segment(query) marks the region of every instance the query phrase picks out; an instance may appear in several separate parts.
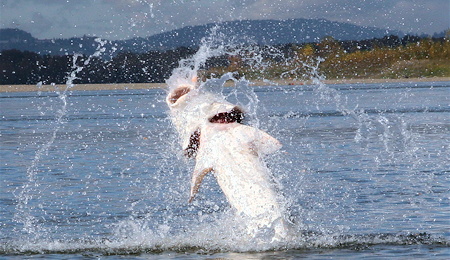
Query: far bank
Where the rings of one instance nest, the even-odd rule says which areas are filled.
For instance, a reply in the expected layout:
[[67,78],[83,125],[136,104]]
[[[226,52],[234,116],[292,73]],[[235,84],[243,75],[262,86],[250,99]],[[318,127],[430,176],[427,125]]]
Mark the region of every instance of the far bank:
[[[166,88],[166,83],[121,83],[119,84],[76,84],[69,90],[74,91],[99,90],[112,90],[143,89]],[[354,84],[363,83],[367,84],[372,83],[385,83],[418,82],[435,82],[450,81],[450,77],[429,77],[425,78],[413,78],[391,79],[348,79],[326,80],[322,81],[326,84]],[[55,91],[59,90],[61,91],[65,89],[65,85],[43,85],[38,87],[37,85],[0,85],[0,92],[22,92]],[[267,80],[265,81],[251,81],[252,86],[271,86],[294,85],[305,85],[312,84],[312,81],[285,80]],[[226,86],[232,86],[234,82],[227,82]]]

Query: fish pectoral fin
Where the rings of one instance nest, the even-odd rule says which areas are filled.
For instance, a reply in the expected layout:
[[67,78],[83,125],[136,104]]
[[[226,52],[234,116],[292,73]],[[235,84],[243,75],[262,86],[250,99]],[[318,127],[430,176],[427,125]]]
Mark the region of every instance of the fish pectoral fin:
[[267,133],[254,127],[249,126],[245,125],[239,125],[234,128],[234,133],[233,131],[234,136],[240,140],[244,141],[248,144],[250,149],[257,155],[264,155],[273,153],[280,149],[282,146],[278,140]]
[[209,172],[213,171],[213,168],[207,168],[200,171],[195,170],[192,177],[191,184],[190,197],[188,201],[190,203],[192,202],[196,194],[197,194],[201,184],[204,178]]

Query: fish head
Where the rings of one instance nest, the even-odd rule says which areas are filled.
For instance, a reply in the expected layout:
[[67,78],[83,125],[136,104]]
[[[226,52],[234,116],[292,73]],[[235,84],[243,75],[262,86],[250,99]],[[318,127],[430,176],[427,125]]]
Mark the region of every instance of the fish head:
[[[165,100],[170,110],[170,117],[179,134],[181,143],[184,150],[190,150],[191,146],[196,148],[199,146],[200,134],[202,127],[206,124],[217,124],[242,123],[244,116],[244,110],[240,107],[229,102],[221,95],[204,90],[201,85],[197,84],[196,79],[181,79],[177,82],[171,81],[169,85],[169,90]],[[195,154],[189,152],[187,154]]]

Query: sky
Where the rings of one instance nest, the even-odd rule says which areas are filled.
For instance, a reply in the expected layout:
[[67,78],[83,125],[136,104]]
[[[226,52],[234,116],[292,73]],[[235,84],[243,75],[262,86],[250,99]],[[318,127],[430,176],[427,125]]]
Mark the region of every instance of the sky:
[[35,38],[44,39],[77,37],[85,35],[95,36],[110,40],[125,39],[136,37],[144,37],[190,25],[200,25],[208,23],[237,20],[243,20],[274,19],[279,20],[297,18],[323,18],[328,20],[402,31],[406,33],[415,34],[442,32],[450,27],[450,0],[291,0],[0,0],[0,28],[17,28],[30,32]]

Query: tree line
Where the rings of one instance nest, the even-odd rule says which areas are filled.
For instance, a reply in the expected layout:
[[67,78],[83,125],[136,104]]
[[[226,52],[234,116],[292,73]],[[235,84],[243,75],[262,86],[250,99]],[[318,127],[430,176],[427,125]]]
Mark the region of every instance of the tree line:
[[129,52],[121,52],[110,59],[106,60],[96,56],[78,55],[40,55],[36,53],[28,51],[20,51],[15,49],[2,51],[0,57],[0,85],[33,84],[40,82],[44,84],[64,84],[67,80],[68,75],[73,71],[74,59],[76,65],[83,68],[80,72],[76,74],[76,78],[73,82],[77,84],[110,83],[154,83],[163,82],[178,65],[179,60],[193,55],[197,50],[181,47],[176,49],[162,52],[156,51],[152,51],[140,54]]
[[[408,35],[401,38],[393,35],[381,38],[358,41],[338,41],[330,37],[326,37],[317,43],[291,44],[276,46],[261,46],[257,48],[247,48],[243,51],[225,55],[209,60],[203,72],[205,77],[217,76],[227,72],[232,72],[250,79],[265,78],[271,79],[280,78],[302,79],[308,76],[305,65],[319,58],[323,59],[319,66],[320,72],[328,78],[394,77],[431,76],[449,76],[450,44],[447,32],[446,37],[436,38],[421,37]],[[44,84],[64,84],[73,68],[73,64],[76,56],[76,64],[84,69],[78,73],[74,83],[79,84],[106,83],[157,83],[164,82],[181,59],[192,56],[199,49],[181,47],[173,50],[163,51],[151,51],[144,53],[122,52],[106,60],[96,56],[62,55],[42,55],[32,52],[12,49],[2,51],[0,57],[0,85],[33,84],[40,82]],[[258,66],[254,64],[255,49],[258,49],[261,59]]]

